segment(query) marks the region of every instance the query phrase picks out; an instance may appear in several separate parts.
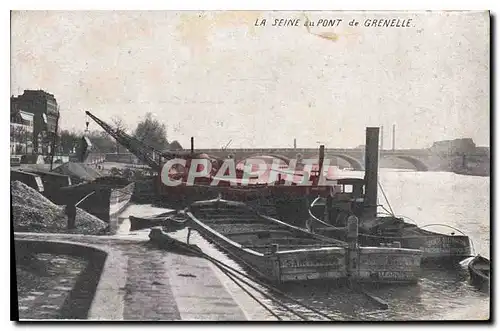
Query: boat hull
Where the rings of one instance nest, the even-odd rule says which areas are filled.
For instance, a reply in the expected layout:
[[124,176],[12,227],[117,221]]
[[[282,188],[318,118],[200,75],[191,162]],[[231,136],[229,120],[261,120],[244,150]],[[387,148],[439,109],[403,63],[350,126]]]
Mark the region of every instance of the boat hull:
[[489,287],[489,278],[486,278],[480,275],[479,275],[473,271],[469,270],[470,280],[471,278],[471,284],[477,287],[481,288],[485,288]]
[[276,263],[272,257],[265,257],[264,255],[260,255],[255,252],[243,249],[242,247],[238,247],[226,240],[221,240],[221,238],[211,231],[207,231],[207,229],[199,224],[194,218],[195,217],[189,214],[191,222],[188,225],[195,230],[207,240],[229,255],[233,259],[246,269],[261,278],[271,282],[277,282],[279,279],[275,267]]
[[234,186],[220,184],[219,186],[210,185],[210,182],[205,182],[192,186],[183,183],[177,186],[165,186],[158,177],[153,184],[154,188],[157,193],[157,204],[166,208],[179,209],[183,209],[195,202],[217,198],[219,195],[223,200],[244,202],[259,210],[263,214],[280,219],[286,219],[288,224],[296,226],[303,226],[308,216],[308,210],[310,202],[319,195],[324,195],[330,191],[330,187],[326,186],[308,187],[304,186],[266,185],[259,184]]
[[[196,210],[187,213],[190,220],[189,226],[196,230],[206,239],[230,255],[234,260],[266,280],[278,283],[317,280],[337,281],[349,278],[361,282],[394,283],[412,283],[418,281],[420,274],[420,267],[422,251],[401,248],[357,247],[351,250],[347,247],[347,243],[308,232],[302,229],[263,215],[256,215],[243,221],[237,218],[233,219],[227,217],[228,213],[223,206],[215,211],[207,218],[197,216]],[[266,220],[269,224],[261,232],[268,232],[264,241],[255,230],[260,220]],[[219,214],[222,221],[228,221],[227,227],[223,227],[216,219]],[[285,238],[279,236],[279,232],[288,231],[292,236]],[[259,246],[263,241],[269,246]],[[250,246],[239,244],[247,242]],[[262,248],[259,252],[255,251],[258,247]],[[223,232],[214,231],[215,227]],[[318,247],[312,247],[315,241]],[[273,238],[274,233],[278,235]],[[216,224],[214,229],[212,224]],[[271,245],[275,247],[273,251]]]
[[479,255],[472,259],[468,266],[468,269],[470,277],[471,284],[482,289],[488,289],[490,284],[490,264],[489,260],[488,260],[483,257]]
[[[441,264],[446,263],[455,264],[472,255],[469,238],[466,236],[454,236],[436,233],[430,231],[417,236],[413,232],[406,235],[398,236],[373,235],[362,233],[359,234],[359,245],[367,247],[380,247],[383,245],[393,245],[395,242],[403,248],[422,251],[422,264]],[[334,231],[326,229],[316,229],[315,232],[325,236],[330,236],[342,240],[345,236],[345,232],[340,230]]]
[[[261,278],[274,283],[279,283],[319,279],[325,279],[334,280],[346,277],[346,264],[345,247],[334,246],[337,241],[311,234],[303,230],[272,219],[268,217],[259,215],[243,204],[236,203],[249,217],[243,221],[235,218],[233,223],[229,218],[227,226],[219,223],[226,221],[224,205],[219,209],[220,213],[204,219],[199,217],[196,210],[191,209],[187,214],[190,221],[189,226],[199,232],[202,236],[225,252],[244,267]],[[290,244],[294,239],[290,237],[284,238],[269,239],[269,243],[276,243],[276,251],[272,252],[272,245],[260,245],[264,240],[260,236],[267,230],[270,236],[280,232],[289,232],[298,236],[302,236],[304,241],[313,242],[327,247],[304,248]],[[238,237],[239,242],[245,241],[251,245],[247,248],[226,236]],[[204,222],[217,223],[220,233]],[[220,221],[215,220],[217,215],[221,215]]]
[[[466,258],[471,256],[471,250],[470,241],[468,237],[464,235],[449,235],[426,230],[400,220],[388,226],[384,227],[382,222],[387,221],[387,218],[380,218],[380,222],[381,226],[369,228],[360,229],[359,236],[359,242],[361,246],[379,247],[382,245],[392,245],[396,242],[399,247],[423,251],[422,260],[423,264],[446,263],[455,264]],[[309,219],[310,229],[317,233],[339,239],[344,240],[346,232],[340,227],[332,229],[323,225],[318,225],[316,219],[323,219],[322,211],[325,205],[320,204],[310,209]],[[374,225],[378,224],[377,219],[367,221]]]
[[359,268],[353,278],[361,283],[371,282],[384,283],[416,283],[420,277],[421,273],[421,268],[422,252],[421,250],[380,247],[360,247],[358,252],[359,256]]
[[93,192],[95,192],[80,203],[78,207],[97,217],[106,222],[109,222],[111,218],[123,210],[131,199],[134,187],[134,183],[130,183],[126,185],[120,184],[109,185],[101,183],[84,183],[60,188],[50,194],[50,199],[55,203],[60,205],[75,204],[86,196]]
[[448,235],[427,231],[417,238],[411,237],[410,233],[407,237],[404,236],[399,239],[403,247],[419,249],[423,251],[423,262],[427,264],[440,263],[438,264],[446,263],[455,264],[466,258],[471,256],[470,240],[467,236],[459,235]]
[[278,252],[276,255],[276,264],[279,269],[279,281],[282,282],[318,280],[338,280],[345,279],[347,275],[346,250],[338,247],[330,247],[314,250],[302,251],[298,250],[287,252]]
[[[185,228],[187,222],[183,221],[180,221],[168,216],[152,217],[146,218],[131,216],[129,216],[130,224],[130,231],[134,231],[159,226],[161,226],[166,232],[179,230]],[[174,212],[171,213],[173,216]]]
[[[346,265],[345,250],[341,248],[332,248],[328,250],[312,252],[283,252],[273,255],[259,255],[252,252],[230,244],[217,238],[199,227],[193,226],[203,237],[232,257],[232,259],[240,264],[240,265],[260,278],[273,283],[295,282],[307,280],[339,280],[347,277]],[[304,261],[313,258],[315,260],[322,261],[312,264]]]

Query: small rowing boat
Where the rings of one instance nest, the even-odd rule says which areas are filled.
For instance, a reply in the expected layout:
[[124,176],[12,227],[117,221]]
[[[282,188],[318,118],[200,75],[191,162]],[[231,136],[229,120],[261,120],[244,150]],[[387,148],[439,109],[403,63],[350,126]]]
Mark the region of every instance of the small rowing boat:
[[469,262],[468,267],[470,277],[472,284],[481,287],[488,287],[490,282],[490,261],[486,258],[480,255],[478,255]]
[[182,229],[186,226],[186,218],[184,218],[177,216],[177,211],[172,211],[148,217],[143,217],[129,216],[130,224],[130,231],[134,231],[160,226],[167,231],[174,231]]

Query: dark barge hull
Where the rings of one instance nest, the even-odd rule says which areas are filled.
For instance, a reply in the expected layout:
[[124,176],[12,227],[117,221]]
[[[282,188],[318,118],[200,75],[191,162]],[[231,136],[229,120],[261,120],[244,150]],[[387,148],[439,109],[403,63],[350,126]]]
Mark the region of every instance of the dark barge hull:
[[178,209],[182,209],[186,208],[196,201],[210,200],[219,197],[224,200],[243,202],[265,215],[281,219],[294,226],[303,227],[308,216],[308,207],[311,201],[319,195],[325,192],[329,192],[330,187],[320,187],[286,186],[280,185],[274,186],[260,185],[238,186],[240,187],[203,185],[190,186],[182,185],[168,187],[160,183],[156,180],[154,184],[155,188],[156,196],[153,201],[152,197],[144,197],[142,201],[152,203],[165,208]]
[[160,226],[167,231],[174,231],[182,229],[186,227],[186,219],[181,220],[175,218],[176,211],[172,211],[161,215],[150,217],[141,217],[129,216],[130,224],[130,231],[134,231],[144,229]]
[[134,187],[134,183],[130,183],[125,185],[116,183],[107,184],[99,182],[93,182],[89,183],[84,183],[60,188],[51,192],[47,192],[47,197],[55,203],[60,205],[75,204],[89,194],[95,192],[77,206],[106,222],[109,222],[111,217],[123,210],[132,197]]
[[[357,282],[380,283],[414,283],[419,280],[422,251],[399,248],[377,247],[361,247],[350,253],[347,243],[319,235],[266,216],[261,215],[244,203],[218,200],[200,201],[192,205],[187,214],[190,220],[189,226],[195,229],[205,238],[229,254],[233,259],[265,279],[280,283],[289,282],[313,281],[322,279],[335,283],[348,277]],[[354,257],[357,262],[353,263],[348,262]],[[276,244],[274,253],[271,248],[272,244]]]
[[[404,248],[415,249],[423,250],[422,264],[455,264],[472,255],[469,237],[462,235],[449,235],[430,231],[420,228],[413,224],[410,224],[396,218],[390,218],[398,221],[392,226],[371,231],[360,228],[359,239],[359,243],[363,246],[372,246],[391,245],[397,242]],[[346,232],[338,228],[338,230],[322,227],[313,231],[321,234],[343,240]],[[370,221],[373,225],[378,223],[383,224],[389,218],[381,217]],[[319,216],[321,208],[312,210],[312,215],[317,218]]]
[[[243,267],[261,279],[271,283],[296,282],[311,279],[321,279],[338,280],[346,277],[346,266],[345,249],[335,240],[319,236],[266,217],[259,215],[250,208],[239,202],[219,200],[200,201],[190,206],[188,213],[189,221],[189,226],[196,230],[206,239],[228,254]],[[232,234],[239,236],[255,236],[259,238],[259,234],[251,232],[255,227],[260,228],[279,230],[293,234],[289,244],[282,244],[276,253],[272,253],[264,248],[253,244],[260,239],[247,241],[253,243],[248,246],[234,241],[226,237]],[[302,240],[312,241],[321,246],[313,249],[300,249],[293,246],[292,242],[298,242]],[[299,266],[299,260],[312,259],[320,265],[307,265]],[[216,226],[226,228],[225,232],[219,232],[212,228]],[[237,229],[227,226],[237,221]],[[208,214],[204,211],[205,207],[209,210]],[[269,232],[269,239],[274,235]]]
[[432,264],[436,263],[441,264],[446,263],[455,264],[466,258],[471,256],[471,250],[469,237],[461,235],[447,235],[419,229],[413,231],[403,230],[401,236],[396,237],[389,236],[381,238],[371,238],[367,235],[361,234],[361,240],[364,244],[369,245],[381,244],[395,242],[400,242],[401,247],[415,249],[419,249],[423,251],[423,256],[422,260],[423,264]]

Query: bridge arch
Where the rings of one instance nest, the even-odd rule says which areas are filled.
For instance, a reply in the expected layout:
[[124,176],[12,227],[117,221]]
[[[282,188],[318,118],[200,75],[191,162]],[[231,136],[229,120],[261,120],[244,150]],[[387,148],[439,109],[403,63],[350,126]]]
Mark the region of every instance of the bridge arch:
[[235,164],[236,166],[241,163],[248,159],[250,159],[262,157],[272,157],[281,160],[286,164],[289,165],[290,163],[290,158],[287,157],[282,155],[274,154],[256,154],[248,156],[247,156],[238,160],[239,161],[235,161]]
[[[325,155],[325,159],[331,158],[335,157],[344,160],[350,164],[354,171],[364,171],[364,167],[363,163],[359,160],[355,158],[345,154],[337,153],[328,153]],[[305,157],[302,158],[304,159],[318,159],[318,155],[316,154],[311,156]]]
[[354,171],[362,171],[364,170],[364,166],[361,161],[355,158],[348,155],[342,154],[333,154],[327,153],[329,154],[324,157],[336,157],[342,159],[346,161],[350,164]]
[[[418,159],[414,157],[406,155],[392,155],[392,157],[395,157],[405,161],[411,164],[415,167],[417,171],[428,171],[428,167],[425,163]],[[388,157],[389,155],[385,156]]]
[[215,155],[213,155],[207,154],[208,157],[212,160],[218,161],[222,161],[224,160],[219,157]]

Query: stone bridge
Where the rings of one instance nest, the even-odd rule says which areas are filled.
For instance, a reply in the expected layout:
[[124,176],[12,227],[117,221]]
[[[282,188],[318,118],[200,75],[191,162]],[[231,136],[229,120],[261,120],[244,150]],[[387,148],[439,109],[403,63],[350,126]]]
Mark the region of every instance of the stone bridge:
[[[434,153],[429,149],[406,149],[402,150],[384,150],[380,151],[379,166],[385,168],[399,168],[414,169],[418,171],[450,171],[454,165],[463,163],[464,156],[469,159],[481,159],[477,162],[489,162],[489,156],[486,161],[483,155],[476,156],[472,154],[456,153],[452,154]],[[210,156],[223,159],[232,158],[238,163],[252,157],[267,156],[280,159],[287,163],[292,159],[317,159],[319,155],[319,149],[311,148],[254,148],[252,149],[196,149],[196,152],[206,153]],[[364,148],[348,149],[331,149],[325,148],[325,158],[330,160],[330,165],[337,165],[343,167],[349,167],[355,170],[364,170]]]

